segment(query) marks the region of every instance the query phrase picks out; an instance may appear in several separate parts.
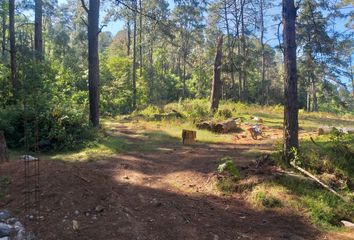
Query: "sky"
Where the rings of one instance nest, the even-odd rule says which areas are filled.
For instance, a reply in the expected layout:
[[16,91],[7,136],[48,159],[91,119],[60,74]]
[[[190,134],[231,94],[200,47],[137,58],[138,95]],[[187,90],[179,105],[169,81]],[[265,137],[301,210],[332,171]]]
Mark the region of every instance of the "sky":
[[[275,46],[278,45],[277,30],[277,28],[278,22],[274,22],[271,16],[282,13],[281,12],[281,8],[279,7],[274,7],[271,9],[269,9],[268,14],[267,12],[268,17],[266,17],[266,21],[265,25],[267,29],[267,32],[265,36],[267,43],[271,45],[271,46]],[[108,31],[115,35],[116,33],[124,28],[124,24],[123,21],[118,20],[118,21],[108,23],[107,26],[102,30],[104,31]],[[345,20],[337,20],[335,28],[339,31],[344,31],[345,29]],[[170,6],[170,8],[173,8],[175,4],[174,5],[174,0],[167,0]],[[64,3],[68,0],[58,0],[58,4]],[[101,18],[103,18],[104,14],[104,13],[105,12],[101,13]]]

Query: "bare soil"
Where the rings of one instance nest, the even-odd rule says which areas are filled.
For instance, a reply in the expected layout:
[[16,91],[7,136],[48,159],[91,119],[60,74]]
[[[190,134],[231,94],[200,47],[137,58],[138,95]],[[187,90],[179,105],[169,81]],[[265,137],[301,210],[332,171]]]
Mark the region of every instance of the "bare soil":
[[[263,211],[257,210],[248,205],[242,195],[236,193],[231,196],[224,196],[216,190],[213,178],[217,159],[223,156],[232,156],[239,167],[249,164],[251,160],[243,157],[241,153],[250,149],[268,149],[272,147],[261,140],[248,142],[241,140],[243,144],[197,144],[193,146],[184,146],[174,143],[166,142],[153,151],[134,151],[122,154],[115,154],[110,157],[93,162],[68,162],[41,160],[41,219],[39,227],[39,239],[50,240],[92,239],[101,240],[155,240],[190,239],[194,240],[273,239],[295,240],[306,239],[353,239],[350,233],[336,235],[323,233],[312,225],[299,213],[295,213],[290,210],[278,211]],[[3,202],[0,202],[0,209],[9,209],[16,216],[25,221],[23,187],[24,189],[24,164],[20,161],[0,164],[0,176],[6,175],[12,178],[8,194]],[[139,135],[135,130],[118,126],[116,136],[132,139],[136,139],[137,149],[139,142]],[[73,219],[79,223],[79,231],[73,230]],[[37,229],[35,222],[28,222],[28,228]]]

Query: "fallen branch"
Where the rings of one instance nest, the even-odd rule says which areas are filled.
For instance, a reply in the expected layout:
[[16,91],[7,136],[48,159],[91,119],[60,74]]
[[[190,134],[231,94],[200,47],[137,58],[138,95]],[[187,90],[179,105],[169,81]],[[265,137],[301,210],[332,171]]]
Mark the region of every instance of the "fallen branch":
[[79,175],[75,174],[73,175],[79,178],[88,183],[89,183],[91,182],[87,179]]
[[315,142],[315,141],[311,136],[310,139],[312,142],[313,143],[317,146],[319,146],[319,144]]
[[315,176],[309,172],[302,168],[298,166],[296,166],[294,162],[290,162],[290,165],[307,176],[313,179],[314,180],[329,191],[331,192],[343,200],[343,201],[348,202],[349,202],[349,200],[335,191],[334,189],[322,182]]

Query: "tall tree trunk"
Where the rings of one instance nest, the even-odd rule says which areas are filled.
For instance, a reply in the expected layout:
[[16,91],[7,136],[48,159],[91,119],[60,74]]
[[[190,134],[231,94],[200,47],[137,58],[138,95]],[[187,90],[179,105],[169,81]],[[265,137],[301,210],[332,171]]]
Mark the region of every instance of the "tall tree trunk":
[[186,82],[186,56],[187,55],[183,54],[183,76],[182,74],[183,78],[183,98],[186,98],[187,93]]
[[312,101],[312,110],[313,112],[317,112],[318,108],[317,110],[317,95],[316,84],[314,79],[312,79],[311,84]]
[[241,0],[240,19],[241,17],[241,42],[242,54],[243,60],[241,65],[242,77],[242,101],[246,101],[247,99],[247,92],[246,81],[247,77],[246,70],[246,42],[245,33],[244,12],[246,1],[247,0]]
[[130,56],[131,40],[131,29],[130,22],[128,19],[127,24],[127,54],[128,58]]
[[210,108],[213,113],[217,111],[218,108],[221,95],[221,90],[222,85],[221,80],[221,72],[222,58],[222,54],[223,36],[220,36],[217,41],[216,46],[216,51],[214,65],[214,73],[212,86],[211,97],[211,106]]
[[94,127],[99,127],[99,84],[100,80],[99,71],[99,62],[98,45],[99,23],[100,0],[89,0],[88,21],[88,50],[89,84],[89,94],[90,116],[90,121]]
[[265,103],[266,96],[265,95],[266,84],[265,79],[265,50],[264,35],[265,31],[264,24],[264,0],[260,0],[260,10],[261,28],[261,35],[260,40],[261,44],[262,58],[261,65],[262,63],[261,78],[261,91],[262,91],[260,95],[261,95],[261,104],[264,105]]
[[306,111],[309,112],[311,111],[311,93],[309,92],[311,92],[309,88],[307,91],[307,98],[306,107]]
[[143,28],[142,7],[142,0],[139,0],[139,12],[140,10],[139,19],[139,61],[140,67],[139,76],[142,77],[143,63],[143,56],[142,51],[143,53],[142,46],[142,34]]
[[231,60],[230,69],[230,73],[232,85],[232,94],[234,98],[236,98],[234,90],[235,90],[235,83],[233,59],[233,49],[231,45],[231,40],[230,31],[228,14],[227,9],[227,1],[225,0],[223,1],[224,7],[224,15],[226,27],[227,36],[227,40],[228,58],[230,62]]
[[132,88],[133,93],[132,106],[135,111],[136,107],[137,95],[136,84],[136,80],[137,56],[136,46],[137,38],[137,0],[134,0],[134,18],[133,23],[134,27],[133,32],[133,69],[132,78],[133,90]]
[[42,0],[35,0],[35,31],[34,42],[36,55],[39,59],[43,57],[43,50],[44,52],[43,46],[42,27]]
[[15,21],[14,17],[15,11],[15,0],[9,0],[9,29],[10,49],[10,55],[11,75],[11,80],[13,89],[13,93],[15,100],[17,96],[17,94],[19,89],[18,88],[17,69],[16,56],[16,48],[15,27]]
[[0,164],[4,162],[8,162],[9,160],[8,149],[7,147],[5,138],[4,133],[3,131],[0,131]]
[[6,57],[5,56],[6,46],[6,33],[7,25],[6,27],[7,19],[6,8],[6,3],[4,0],[2,3],[2,45],[1,43],[2,58]]
[[295,27],[296,15],[296,9],[294,4],[294,0],[282,0],[282,14],[283,28],[284,50],[284,66],[285,70],[284,93],[284,161],[288,164],[293,156],[291,152],[292,148],[298,149],[298,110],[297,87],[297,81],[296,44],[296,31]]

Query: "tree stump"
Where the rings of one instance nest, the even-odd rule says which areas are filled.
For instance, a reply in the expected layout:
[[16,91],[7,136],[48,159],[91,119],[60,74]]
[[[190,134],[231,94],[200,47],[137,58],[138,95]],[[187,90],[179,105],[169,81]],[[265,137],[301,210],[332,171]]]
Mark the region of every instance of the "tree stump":
[[9,161],[9,159],[7,147],[5,139],[4,132],[2,131],[0,131],[0,164],[1,162],[5,162]]
[[196,137],[196,131],[186,130],[183,129],[182,132],[182,143],[185,145],[191,144],[195,143]]

